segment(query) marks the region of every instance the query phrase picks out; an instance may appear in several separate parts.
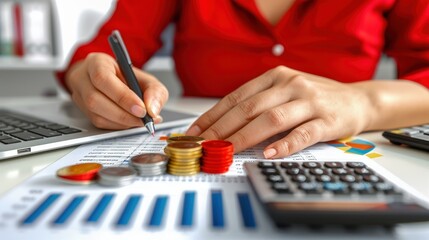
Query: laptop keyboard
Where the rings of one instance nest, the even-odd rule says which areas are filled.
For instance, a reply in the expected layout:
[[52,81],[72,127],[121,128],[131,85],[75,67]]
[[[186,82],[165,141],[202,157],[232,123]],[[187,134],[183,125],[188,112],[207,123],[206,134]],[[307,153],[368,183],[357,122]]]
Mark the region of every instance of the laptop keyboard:
[[25,141],[29,141],[42,139],[80,132],[81,130],[64,125],[59,124],[39,119],[22,114],[14,113],[4,110],[0,110],[0,143],[5,144],[10,144],[19,143]]

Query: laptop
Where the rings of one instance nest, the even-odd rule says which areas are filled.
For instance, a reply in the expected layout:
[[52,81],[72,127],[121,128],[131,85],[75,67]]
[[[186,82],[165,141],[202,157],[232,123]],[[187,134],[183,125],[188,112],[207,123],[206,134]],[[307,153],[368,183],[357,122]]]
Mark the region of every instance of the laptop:
[[[57,101],[41,104],[21,105],[10,107],[0,107],[0,160],[8,159],[16,157],[77,145],[112,138],[137,134],[142,134],[147,133],[147,129],[144,127],[121,130],[105,130],[94,127],[84,114],[70,101]],[[156,129],[159,130],[189,124],[196,119],[196,115],[169,110],[164,110],[160,113],[163,118],[163,123],[156,124]]]

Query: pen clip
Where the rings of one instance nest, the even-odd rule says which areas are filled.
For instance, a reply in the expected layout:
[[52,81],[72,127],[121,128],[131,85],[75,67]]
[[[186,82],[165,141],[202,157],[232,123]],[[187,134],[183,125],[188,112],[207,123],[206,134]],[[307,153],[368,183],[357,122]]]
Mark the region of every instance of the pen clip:
[[118,30],[114,30],[111,36],[113,41],[117,42],[119,44],[121,52],[122,52],[126,59],[128,64],[131,65],[132,65],[131,59],[129,55],[127,50],[120,33]]

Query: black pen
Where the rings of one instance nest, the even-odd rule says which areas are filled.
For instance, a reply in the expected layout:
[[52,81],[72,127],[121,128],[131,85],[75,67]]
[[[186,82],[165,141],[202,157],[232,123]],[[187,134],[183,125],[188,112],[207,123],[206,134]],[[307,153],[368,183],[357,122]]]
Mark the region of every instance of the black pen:
[[[141,90],[136,77],[133,71],[132,63],[125,45],[120,34],[119,30],[114,30],[108,39],[110,45],[118,63],[122,73],[125,78],[130,89],[135,93],[143,100],[143,94]],[[142,119],[143,122],[149,133],[154,136],[155,130],[153,120],[146,110],[146,115]]]

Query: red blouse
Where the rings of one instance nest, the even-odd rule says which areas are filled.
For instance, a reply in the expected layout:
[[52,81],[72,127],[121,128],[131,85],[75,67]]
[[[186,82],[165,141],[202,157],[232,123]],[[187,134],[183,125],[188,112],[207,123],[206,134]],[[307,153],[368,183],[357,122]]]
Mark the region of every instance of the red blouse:
[[[113,55],[108,44],[107,37],[115,28],[120,30],[135,66],[141,67],[161,46],[160,34],[169,23],[174,22],[176,26],[173,55],[176,70],[184,89],[184,96],[222,97],[246,82],[270,69],[280,65],[347,83],[371,79],[380,57],[383,52],[394,58],[397,64],[398,78],[412,80],[429,88],[429,2],[425,0],[297,0],[274,27],[262,16],[253,0],[118,0],[115,12],[103,26],[93,40],[77,49],[69,65],[82,59],[90,52],[104,52]],[[63,84],[64,72],[57,74]]]

